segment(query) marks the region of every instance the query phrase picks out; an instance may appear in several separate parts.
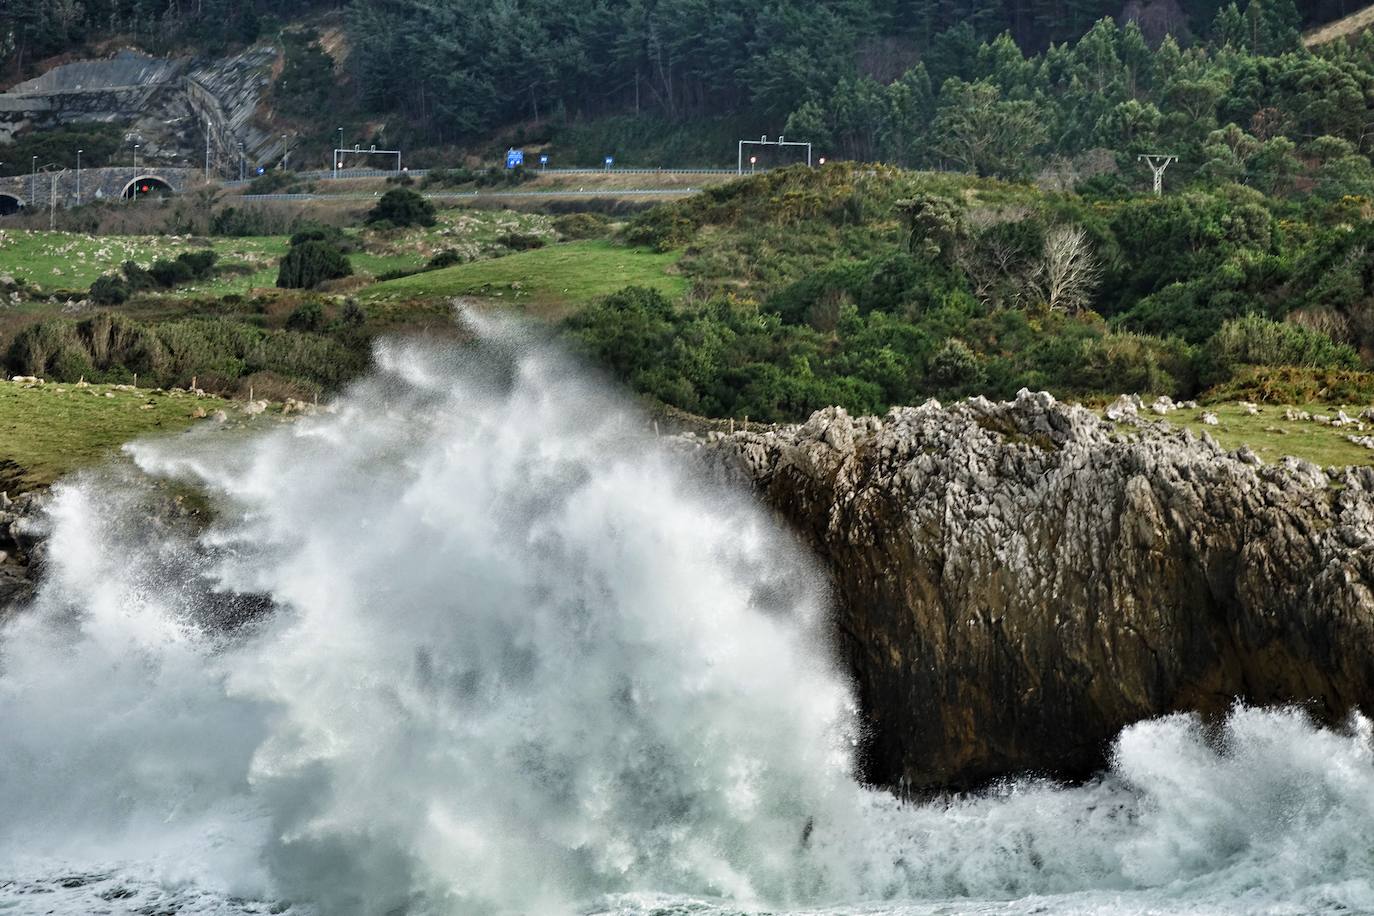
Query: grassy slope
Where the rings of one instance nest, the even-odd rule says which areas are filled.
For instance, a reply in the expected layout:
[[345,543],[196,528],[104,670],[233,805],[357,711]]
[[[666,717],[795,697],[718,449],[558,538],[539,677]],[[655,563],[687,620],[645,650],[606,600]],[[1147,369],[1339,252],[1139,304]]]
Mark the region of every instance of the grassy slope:
[[634,284],[658,289],[673,297],[683,294],[688,286],[683,278],[671,272],[681,252],[662,253],[633,249],[600,240],[555,245],[491,260],[478,261],[378,284],[365,293],[371,300],[465,296],[491,297],[553,313]]
[[[134,260],[145,265],[156,259],[173,258],[179,254],[204,248],[185,237],[167,236],[92,236],[62,232],[0,230],[0,274],[9,274],[27,281],[45,291],[61,289],[84,290],[101,274],[115,270],[126,260]],[[211,246],[218,252],[223,263],[243,266],[252,270],[252,274],[218,277],[197,287],[226,292],[246,291],[269,273],[275,281],[275,263],[286,249],[286,239],[273,237],[214,239]]]
[[177,432],[199,422],[192,415],[198,406],[209,412],[232,406],[216,398],[196,398],[146,390],[122,391],[106,385],[81,388],[71,385],[48,384],[34,389],[0,381],[0,489],[21,490],[47,485],[69,471],[99,462],[117,451],[122,443],[148,435]]
[[[92,236],[75,233],[0,229],[0,273],[22,278],[48,293],[59,289],[84,290],[101,274],[114,271],[128,259],[144,265],[210,246],[219,254],[221,266],[241,268],[179,289],[176,293],[222,295],[275,286],[278,263],[289,242],[285,236],[264,236],[194,240],[185,236]],[[470,259],[481,259],[506,250],[497,240],[503,233],[518,232],[551,236],[548,219],[537,215],[465,210],[441,211],[438,224],[432,228],[362,234],[363,250],[350,255],[355,271],[375,275],[390,271],[418,269],[435,253],[451,247]]]
[[[1248,415],[1236,404],[1210,405],[1204,409],[1218,415],[1218,426],[1208,426],[1201,422],[1202,411],[1182,411],[1169,416],[1173,425],[1186,427],[1199,435],[1205,430],[1224,448],[1233,449],[1246,444],[1267,463],[1272,463],[1287,455],[1299,457],[1323,466],[1374,465],[1374,452],[1346,440],[1350,434],[1362,436],[1374,434],[1371,429],[1361,432],[1324,426],[1311,422],[1285,421],[1285,407],[1264,405],[1257,416]],[[1293,408],[1335,418],[1340,408],[1327,404],[1316,404]],[[1345,412],[1352,417],[1364,410],[1365,406],[1345,406]]]

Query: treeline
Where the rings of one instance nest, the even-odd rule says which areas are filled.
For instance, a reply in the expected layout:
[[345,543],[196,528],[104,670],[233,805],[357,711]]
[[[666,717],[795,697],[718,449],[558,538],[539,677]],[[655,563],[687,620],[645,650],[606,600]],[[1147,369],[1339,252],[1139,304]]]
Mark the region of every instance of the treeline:
[[[444,140],[480,134],[515,122],[580,119],[628,112],[671,121],[745,112],[755,123],[780,127],[791,116],[792,134],[819,138],[839,156],[882,157],[914,165],[928,160],[925,127],[938,107],[949,108],[941,135],[950,149],[962,146],[955,112],[995,116],[986,133],[1014,137],[990,154],[998,165],[1026,148],[1062,151],[1161,131],[1150,119],[1205,110],[1215,83],[1223,97],[1247,77],[1264,81],[1272,58],[1299,53],[1301,27],[1345,12],[1348,2],[1305,4],[1303,15],[1292,0],[1253,0],[1240,6],[1211,0],[1170,4],[1187,15],[1178,21],[1142,13],[1143,23],[1120,29],[1110,17],[1123,13],[1122,0],[843,0],[819,3],[788,0],[762,4],[738,0],[642,0],[618,5],[591,0],[518,0],[500,5],[463,0],[352,0],[349,26],[356,43],[350,58],[363,104],[382,111],[402,108]],[[1296,119],[1330,83],[1311,85],[1311,75],[1292,76],[1312,88],[1297,108],[1281,108]],[[1110,113],[1128,120],[1115,133],[1097,123]],[[1144,111],[1110,112],[1126,101],[1136,101]],[[1271,99],[1256,99],[1244,123]],[[1176,37],[1155,53],[1166,32]],[[1085,102],[1086,112],[1066,118]]]
[[[1353,10],[1356,0],[1321,0],[1299,6],[1292,0],[1189,0],[1142,4],[1111,0],[690,0],[510,0],[504,3],[452,0],[322,0],[311,3],[262,0],[8,0],[0,25],[0,63],[14,76],[30,73],[35,61],[114,33],[158,51],[188,43],[213,52],[270,34],[286,40],[287,64],[273,93],[273,105],[286,114],[334,126],[339,101],[332,60],[303,33],[282,32],[281,25],[319,8],[346,8],[352,99],[365,110],[404,114],[417,139],[440,143],[477,138],[517,122],[571,123],[627,113],[648,123],[680,124],[728,117],[814,139],[834,156],[966,168],[994,175],[1025,170],[1021,163],[1102,146],[1123,154],[1160,142],[1199,152],[1213,127],[1233,122],[1257,140],[1338,135],[1363,146],[1355,125],[1366,121],[1370,53],[1339,48],[1314,56],[1301,49],[1299,30]],[[1110,16],[1140,18],[1122,27]]]
[[941,35],[934,52],[889,84],[864,76],[844,77],[798,106],[787,121],[787,134],[813,138],[838,157],[892,162],[915,167],[948,168],[1007,178],[1024,178],[1054,163],[1063,170],[1066,185],[1134,162],[1139,154],[1166,153],[1181,157],[1171,176],[1175,182],[1197,176],[1212,183],[1237,181],[1274,194],[1326,183],[1355,194],[1369,190],[1370,101],[1374,96],[1374,35],[1366,31],[1355,44],[1337,42],[1313,54],[1300,45],[1298,14],[1290,0],[1252,0],[1244,8],[1230,2],[1215,15],[1209,44],[1185,48],[1170,37],[1153,49],[1138,26],[1102,19],[1077,41],[1027,55],[1007,35],[982,43],[968,26]]
[[34,63],[47,57],[79,49],[89,42],[113,35],[126,37],[153,51],[168,49],[189,42],[211,53],[233,46],[250,43],[284,21],[315,9],[335,6],[332,0],[122,0],[6,0],[0,8],[0,72],[18,80],[31,75]]

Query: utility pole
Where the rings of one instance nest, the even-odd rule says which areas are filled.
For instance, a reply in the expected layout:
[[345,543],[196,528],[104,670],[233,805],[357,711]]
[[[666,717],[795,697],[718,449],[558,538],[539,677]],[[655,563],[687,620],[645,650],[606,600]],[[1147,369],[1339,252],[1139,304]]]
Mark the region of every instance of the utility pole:
[[211,149],[210,123],[208,117],[205,119],[205,142],[206,140],[205,153],[204,179],[208,184],[210,167]]
[[81,201],[81,156],[84,150],[78,148],[76,162],[76,186],[75,203],[79,208]]
[[244,170],[245,170],[244,155],[244,143],[240,140],[238,144],[239,150],[239,181],[243,181],[245,177]]
[[1154,180],[1153,188],[1156,196],[1162,196],[1163,190],[1163,180],[1165,173],[1170,165],[1178,161],[1178,156],[1160,154],[1138,155],[1138,161],[1145,161],[1153,172]]
[[130,189],[131,193],[130,200],[136,200],[138,192],[137,188],[138,172],[138,156],[139,144],[133,144],[133,176],[132,174],[133,183]]

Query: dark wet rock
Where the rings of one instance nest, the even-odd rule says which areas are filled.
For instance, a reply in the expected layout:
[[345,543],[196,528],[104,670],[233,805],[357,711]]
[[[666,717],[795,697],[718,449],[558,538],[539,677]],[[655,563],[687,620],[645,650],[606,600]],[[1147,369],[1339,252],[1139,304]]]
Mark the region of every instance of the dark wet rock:
[[7,493],[0,493],[0,622],[32,596],[37,575],[41,562],[44,529],[41,520],[42,494],[28,493],[11,498]]
[[894,410],[882,418],[853,419],[837,408],[816,413],[805,425],[719,436],[698,447],[720,473],[747,481],[812,544],[828,566],[836,587],[839,637],[871,728],[865,756],[866,777],[878,784],[911,791],[965,787],[1028,770],[1073,779],[1101,767],[1113,736],[1131,722],[1177,710],[1221,713],[1238,699],[1258,704],[1302,703],[1321,721],[1340,722],[1352,708],[1374,709],[1374,468],[1330,471],[1293,459],[1265,467],[1249,450],[1226,454],[1211,438],[1144,422],[1116,424],[1042,394],[1022,393],[1014,403],[981,400]]

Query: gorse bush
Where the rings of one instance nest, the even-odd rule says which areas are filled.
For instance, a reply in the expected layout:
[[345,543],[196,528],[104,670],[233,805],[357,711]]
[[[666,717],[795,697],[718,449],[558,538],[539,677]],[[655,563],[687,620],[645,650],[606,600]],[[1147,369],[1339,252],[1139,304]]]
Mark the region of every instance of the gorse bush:
[[123,304],[129,297],[131,292],[128,282],[120,276],[106,274],[98,278],[93,282],[89,292],[91,300],[96,304],[106,306]]
[[821,407],[836,403],[858,413],[880,413],[892,405],[918,403],[931,396],[960,396],[977,393],[1010,398],[1021,386],[1069,393],[1128,390],[1181,396],[1194,391],[1193,351],[1185,343],[1110,332],[1107,327],[1053,312],[1032,319],[1026,312],[1005,310],[985,315],[971,296],[955,296],[923,312],[902,316],[879,310],[863,312],[851,302],[840,301],[823,329],[813,321],[791,323],[753,303],[719,297],[703,305],[675,305],[654,290],[626,289],[566,320],[565,331],[576,349],[643,393],[685,410],[713,416],[749,417],[772,421],[797,421]]
[[572,213],[559,216],[554,219],[553,227],[562,238],[570,240],[578,240],[604,237],[608,234],[610,226],[609,220],[601,214],[589,213]]
[[957,339],[949,339],[930,359],[927,371],[928,377],[934,386],[944,389],[966,389],[977,388],[984,380],[985,374],[981,361],[968,345]]
[[436,211],[432,203],[419,194],[406,188],[396,188],[383,195],[366,217],[367,223],[375,225],[383,224],[398,227],[420,226],[425,227],[433,226],[437,221]]
[[289,241],[289,246],[296,246],[309,241],[319,241],[326,242],[345,253],[351,253],[359,250],[360,246],[357,238],[345,232],[342,228],[313,222],[306,222],[293,233]]
[[544,247],[546,243],[544,237],[531,233],[511,232],[498,236],[497,242],[514,251],[523,251],[536,249]]
[[202,386],[217,390],[234,390],[236,381],[263,372],[300,382],[315,389],[336,387],[362,371],[366,364],[365,350],[314,334],[266,330],[234,320],[193,318],[148,325],[112,313],[101,313],[81,321],[51,320],[28,326],[15,337],[4,356],[5,369],[14,374],[35,375],[59,381],[127,382],[137,375],[141,385],[167,387],[188,385],[194,376]]
[[1351,346],[1337,343],[1325,334],[1288,322],[1277,322],[1253,315],[1226,322],[1204,347],[1205,368],[1204,382],[1216,383],[1228,379],[1242,366],[1297,367],[1311,369],[1356,369],[1359,365],[1358,355]]
[[326,321],[323,307],[319,302],[309,301],[297,306],[288,316],[284,326],[289,330],[307,332],[319,332],[325,327]]
[[310,238],[290,247],[280,263],[276,284],[279,288],[294,289],[312,289],[325,281],[352,276],[352,267],[346,255],[335,245],[328,241]]
[[444,249],[432,256],[427,262],[425,266],[427,270],[435,270],[453,266],[464,262],[463,256],[457,251],[453,249]]
[[146,290],[171,289],[213,275],[219,255],[212,250],[206,249],[182,254],[173,259],[159,259],[146,269],[132,261],[126,261],[122,268],[123,276],[103,275],[93,282],[89,294],[93,301],[101,305],[118,305],[126,301],[133,293]]

